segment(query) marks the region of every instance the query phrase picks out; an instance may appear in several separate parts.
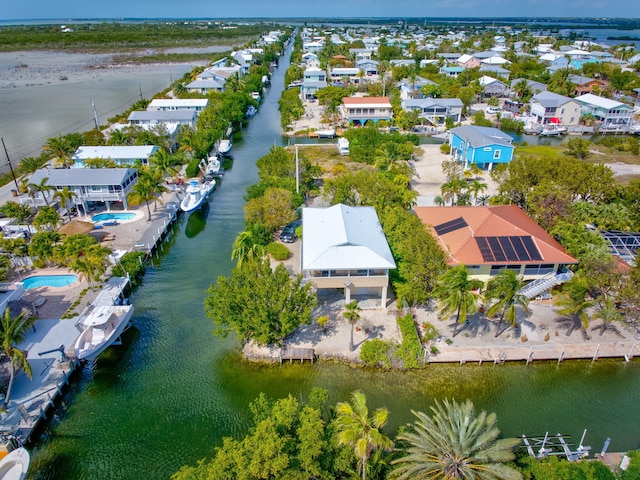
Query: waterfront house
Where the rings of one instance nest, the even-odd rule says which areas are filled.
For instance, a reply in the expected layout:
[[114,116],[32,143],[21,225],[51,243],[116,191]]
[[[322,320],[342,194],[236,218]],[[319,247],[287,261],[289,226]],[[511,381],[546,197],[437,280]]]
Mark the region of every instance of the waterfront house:
[[632,107],[624,103],[602,97],[592,94],[584,94],[574,99],[581,105],[583,114],[590,114],[594,116],[596,120],[600,122],[599,130],[620,130],[625,131],[629,129],[633,118],[634,111]]
[[72,158],[74,161],[74,168],[84,168],[86,160],[93,159],[108,159],[113,161],[117,165],[132,166],[139,162],[144,165],[148,164],[150,157],[161,147],[150,145],[143,146],[79,146]]
[[[123,209],[128,209],[127,196],[138,179],[138,170],[133,168],[74,169],[39,169],[31,176],[31,182],[39,184],[43,179],[47,178],[46,184],[57,190],[62,190],[66,187],[77,195],[70,202],[81,205],[86,212],[88,202],[104,202],[109,210],[111,204],[121,204]],[[37,207],[45,204],[42,198],[31,198],[20,199],[22,203],[30,203]]]
[[487,282],[504,269],[513,270],[527,281],[546,279],[550,280],[549,287],[558,284],[568,265],[578,264],[577,260],[567,253],[563,247],[516,205],[496,205],[498,206],[424,207],[414,207],[415,212],[446,254],[447,264],[453,266],[464,263],[471,278]]
[[304,64],[307,68],[320,68],[321,63],[317,55],[313,53],[309,52],[302,55],[302,59]]
[[205,98],[206,99],[153,99],[147,107],[148,111],[158,110],[163,111],[188,110],[195,110],[198,114],[208,106],[210,100]]
[[131,112],[128,118],[129,123],[133,125],[167,125],[171,124],[186,125],[192,128],[196,127],[198,113],[193,109],[181,109],[177,110],[156,110],[134,111]]
[[553,92],[545,91],[536,94],[531,98],[530,105],[530,110],[531,116],[535,118],[535,123],[541,125],[554,124],[558,125],[573,126],[578,125],[582,114],[581,104],[574,99]]
[[355,207],[339,204],[326,208],[303,208],[302,213],[301,271],[305,280],[312,282],[318,291],[327,290],[344,289],[346,303],[350,302],[352,296],[364,296],[375,295],[380,298],[382,308],[386,308],[389,279],[388,271],[397,268],[374,207]]
[[527,86],[534,95],[541,92],[547,91],[547,85],[543,83],[532,80],[522,78],[518,78],[511,81],[510,86],[513,91],[514,87],[524,80]]
[[362,125],[369,121],[375,123],[381,120],[390,121],[392,117],[392,107],[388,97],[344,97],[342,105],[340,106],[342,117],[351,124]]
[[360,68],[344,67],[334,67],[330,72],[330,78],[332,82],[339,81],[345,81],[345,83],[359,83],[359,77],[361,74]]
[[483,169],[492,170],[495,163],[508,163],[512,160],[514,149],[512,137],[498,129],[492,127],[462,126],[451,129],[449,141],[450,147],[450,152],[454,159],[463,163],[465,170],[470,164],[474,164]]
[[447,118],[452,119],[455,123],[459,123],[461,119],[463,104],[461,100],[457,98],[429,98],[424,98],[408,99],[402,100],[401,104],[404,111],[412,111],[417,110],[419,113],[419,118],[427,120],[430,124],[435,126],[444,124]]
[[205,95],[213,91],[224,92],[225,88],[224,85],[224,81],[216,80],[212,78],[207,79],[197,79],[191,82],[184,87],[190,93],[197,93]]

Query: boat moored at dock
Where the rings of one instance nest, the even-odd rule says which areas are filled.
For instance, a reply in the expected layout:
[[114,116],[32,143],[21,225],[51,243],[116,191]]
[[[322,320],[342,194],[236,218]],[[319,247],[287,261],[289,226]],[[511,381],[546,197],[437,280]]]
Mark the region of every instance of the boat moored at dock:
[[98,357],[103,351],[117,340],[126,328],[130,320],[133,313],[133,305],[114,305],[96,306],[90,305],[86,310],[77,325],[82,330],[74,344],[74,356],[79,360],[92,360]]
[[216,183],[214,179],[201,181],[197,178],[191,179],[187,188],[185,196],[180,205],[182,211],[186,213],[192,212],[201,206],[215,187]]
[[21,447],[8,453],[0,462],[0,480],[23,480],[27,475],[30,462],[30,454],[25,448]]

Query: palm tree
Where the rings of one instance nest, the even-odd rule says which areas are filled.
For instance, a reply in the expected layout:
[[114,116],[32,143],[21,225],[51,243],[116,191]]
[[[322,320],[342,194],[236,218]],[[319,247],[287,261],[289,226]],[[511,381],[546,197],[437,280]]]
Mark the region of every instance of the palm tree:
[[96,281],[105,273],[108,262],[108,255],[112,253],[110,249],[96,244],[88,248],[84,253],[84,254],[74,260],[70,265],[70,269],[84,276],[89,284],[91,289],[93,290]]
[[172,159],[168,152],[164,148],[160,148],[149,158],[152,168],[157,170],[161,172],[163,178],[167,176],[168,173],[171,176],[175,175],[178,171],[175,167]]
[[45,202],[46,206],[50,206],[47,197],[47,193],[53,190],[54,187],[47,184],[49,177],[45,177],[41,179],[40,184],[30,183],[27,186],[29,190],[29,195],[34,201],[38,194],[41,194]]
[[446,270],[438,280],[435,291],[436,296],[440,301],[440,308],[439,315],[442,317],[448,317],[456,313],[456,324],[453,334],[454,338],[457,334],[458,325],[465,322],[468,314],[472,314],[478,311],[478,303],[479,293],[473,292],[482,286],[482,281],[469,279],[465,265],[460,264]]
[[48,160],[41,157],[31,157],[23,158],[20,162],[16,170],[21,175],[31,175],[36,171],[41,168],[46,164]]
[[165,184],[164,174],[158,169],[146,169],[141,176],[143,176],[145,181],[149,184],[153,193],[154,207],[154,212],[157,211],[157,203],[158,201],[162,202],[159,197],[165,192],[167,191]]
[[266,251],[264,246],[257,243],[253,234],[250,230],[246,230],[239,233],[234,242],[231,256],[232,260],[237,260],[237,266],[240,267],[244,261],[248,261],[259,260],[265,255]]
[[355,349],[353,338],[353,333],[355,325],[360,319],[360,313],[361,309],[358,304],[357,299],[345,304],[345,311],[343,314],[344,317],[351,325],[350,339],[349,350],[352,351]]
[[474,205],[478,205],[478,200],[479,194],[485,192],[488,187],[488,185],[476,179],[474,179],[467,187],[469,193],[473,195],[474,199]]
[[367,461],[375,450],[392,448],[393,442],[379,430],[387,423],[389,413],[386,408],[378,408],[370,418],[365,396],[362,391],[353,391],[351,403],[345,402],[339,402],[336,406],[336,417],[335,421],[338,431],[338,444],[352,447],[358,460],[358,468],[363,480],[366,480],[366,473]]
[[457,198],[465,187],[467,183],[461,179],[454,178],[442,184],[441,189],[442,197],[446,200],[444,201],[450,200],[452,206],[456,204]]
[[59,136],[48,138],[43,149],[45,153],[49,154],[56,162],[58,164],[66,168],[73,164],[72,156],[74,152],[74,148],[70,143],[67,137],[60,135]]
[[53,198],[58,200],[59,202],[67,211],[69,222],[71,222],[71,208],[70,204],[72,203],[73,199],[77,197],[76,193],[68,188],[69,187],[65,187],[61,190],[56,190],[53,195]]
[[465,403],[450,402],[446,399],[441,403],[437,402],[431,409],[433,413],[431,417],[422,412],[413,412],[417,419],[407,430],[399,434],[397,438],[407,446],[401,450],[406,454],[391,463],[397,465],[390,477],[399,480],[455,479],[474,480],[519,480],[523,478],[520,472],[504,464],[514,459],[513,447],[519,444],[519,438],[498,439],[500,432],[496,425],[497,419],[495,413],[487,414],[484,410],[477,416],[473,404],[469,399]]
[[506,319],[514,328],[517,324],[517,307],[520,306],[526,314],[528,311],[529,298],[518,293],[525,284],[524,280],[512,270],[504,269],[499,272],[497,276],[488,283],[484,298],[496,300],[487,311],[487,315],[491,317],[500,312],[500,317],[495,337],[499,336],[502,321]]
[[155,199],[155,191],[150,182],[146,181],[141,174],[138,179],[138,180],[132,188],[128,196],[129,202],[134,205],[138,205],[145,202],[148,212],[148,216],[147,221],[151,221],[151,212],[149,202]]
[[594,317],[603,320],[603,324],[599,327],[600,330],[601,337],[613,322],[624,320],[623,316],[617,308],[614,301],[612,297],[606,297],[600,309],[595,313]]
[[25,354],[21,350],[15,347],[24,339],[26,331],[32,325],[34,318],[24,312],[20,314],[15,318],[11,316],[10,308],[6,307],[4,314],[0,318],[0,351],[9,358],[10,376],[2,409],[6,409],[9,403],[11,391],[15,375],[16,367],[21,368],[31,380],[32,374],[31,367]]
[[586,333],[589,323],[589,316],[587,312],[594,304],[593,300],[587,298],[589,287],[588,281],[578,274],[573,277],[565,286],[566,292],[563,298],[558,300],[557,305],[563,308],[557,311],[561,315],[567,316],[573,319],[573,323],[565,334],[569,337],[579,323]]

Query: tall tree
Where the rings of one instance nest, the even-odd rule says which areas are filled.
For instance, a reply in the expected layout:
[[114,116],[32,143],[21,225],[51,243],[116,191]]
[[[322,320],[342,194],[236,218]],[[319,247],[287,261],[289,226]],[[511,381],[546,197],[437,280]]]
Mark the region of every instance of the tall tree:
[[431,409],[433,413],[429,416],[422,412],[413,412],[417,419],[408,430],[400,433],[397,438],[403,445],[401,451],[405,454],[392,462],[396,467],[390,478],[401,480],[426,480],[430,479],[457,480],[522,480],[522,473],[505,464],[514,459],[513,448],[520,443],[519,439],[498,439],[500,434],[495,413],[488,414],[482,411],[478,416],[470,399],[463,403],[451,402],[445,399],[442,403],[437,402]]
[[232,260],[237,260],[237,266],[241,267],[244,262],[249,262],[258,260],[264,257],[266,253],[264,246],[259,243],[259,239],[257,239],[251,230],[247,230],[240,232],[234,241],[231,256]]
[[352,351],[355,349],[353,337],[353,333],[355,325],[360,319],[360,313],[361,309],[358,304],[357,299],[345,304],[345,310],[343,314],[344,317],[351,325],[349,350]]
[[45,153],[49,154],[51,159],[55,160],[56,164],[60,165],[65,168],[70,167],[73,163],[72,156],[76,150],[67,137],[60,135],[56,137],[52,137],[47,140],[43,149]]
[[47,207],[49,206],[49,202],[47,197],[49,192],[55,188],[53,186],[47,185],[49,178],[45,176],[38,184],[34,183],[29,183],[27,186],[29,190],[29,196],[34,199],[40,194],[43,198]]
[[525,296],[518,293],[525,284],[524,280],[512,270],[506,269],[502,269],[495,278],[489,281],[484,297],[494,301],[487,311],[487,315],[491,317],[499,312],[500,316],[499,322],[496,331],[495,337],[499,336],[502,322],[505,320],[514,327],[517,325],[517,307],[522,308],[525,313],[528,313],[528,307],[529,299]]
[[34,318],[28,315],[23,312],[16,317],[11,316],[10,308],[6,307],[4,314],[0,317],[0,351],[9,358],[9,363],[10,377],[2,409],[6,409],[9,403],[12,388],[16,372],[16,368],[21,368],[30,379],[32,375],[31,367],[24,352],[16,347],[23,339],[28,328],[32,325]]
[[594,305],[594,301],[588,297],[589,287],[588,281],[580,274],[576,274],[571,280],[564,285],[565,289],[564,296],[557,301],[557,305],[561,307],[558,311],[559,314],[571,318],[573,322],[567,331],[567,337],[576,329],[582,327],[586,336],[589,323],[589,317],[588,310]]
[[138,205],[145,202],[148,212],[148,216],[147,221],[151,221],[151,211],[149,203],[156,198],[156,194],[155,189],[151,181],[146,177],[140,174],[138,180],[132,188],[128,198],[129,202],[134,205]]
[[482,281],[470,279],[465,265],[459,264],[446,270],[440,277],[435,290],[436,296],[440,301],[440,308],[439,315],[442,317],[448,317],[456,313],[456,323],[453,334],[454,338],[457,335],[459,323],[463,323],[467,320],[467,316],[478,311],[478,305],[479,293],[473,291],[480,289],[482,285]]
[[335,421],[338,431],[338,444],[351,446],[358,461],[358,467],[362,480],[366,480],[367,463],[372,453],[379,449],[390,450],[393,446],[393,441],[380,431],[387,424],[389,413],[386,408],[380,408],[374,411],[372,416],[369,416],[369,410],[366,403],[366,395],[362,392],[357,390],[352,393],[351,402],[339,402],[336,406],[336,417]]

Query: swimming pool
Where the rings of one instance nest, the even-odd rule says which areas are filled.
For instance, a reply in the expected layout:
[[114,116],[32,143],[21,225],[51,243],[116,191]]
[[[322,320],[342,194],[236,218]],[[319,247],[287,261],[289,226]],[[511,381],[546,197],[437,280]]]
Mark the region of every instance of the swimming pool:
[[136,218],[136,213],[126,212],[110,212],[108,213],[101,213],[93,216],[92,219],[93,222],[98,222],[102,221],[115,220],[125,221],[132,220]]
[[65,275],[43,275],[27,277],[22,282],[25,289],[33,289],[46,286],[51,287],[65,287],[75,283],[78,279],[77,275],[70,274]]

